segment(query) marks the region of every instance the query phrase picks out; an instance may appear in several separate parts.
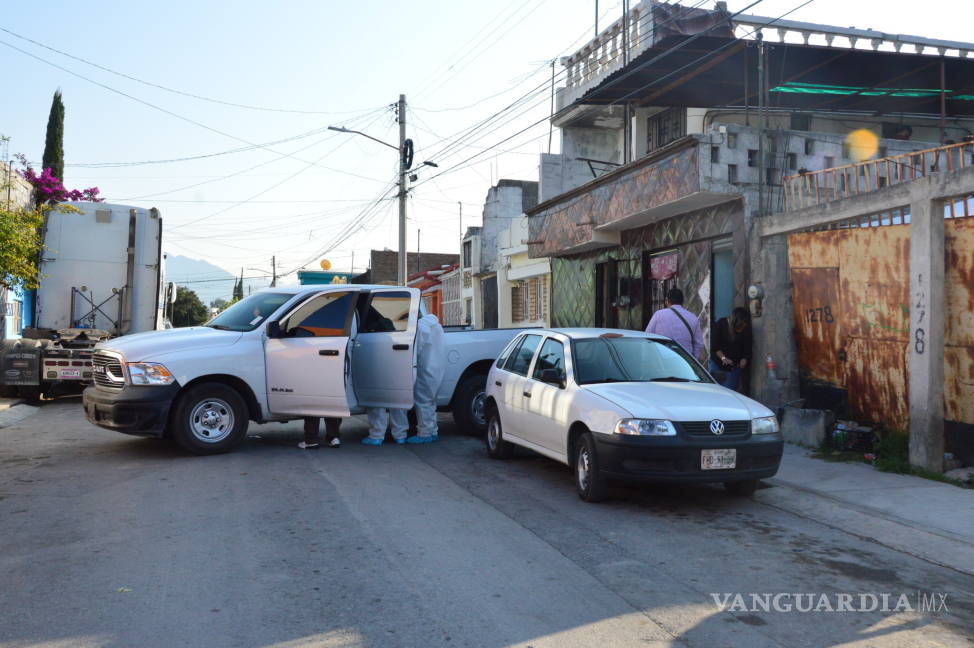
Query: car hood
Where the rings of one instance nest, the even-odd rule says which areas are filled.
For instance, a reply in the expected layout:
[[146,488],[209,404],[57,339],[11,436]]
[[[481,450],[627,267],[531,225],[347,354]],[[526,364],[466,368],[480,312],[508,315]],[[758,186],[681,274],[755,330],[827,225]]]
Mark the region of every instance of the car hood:
[[120,352],[127,362],[151,361],[168,354],[202,348],[210,348],[234,345],[241,337],[243,333],[219,330],[207,327],[190,327],[153,331],[123,336],[97,345],[96,349]]
[[727,420],[743,420],[774,415],[772,411],[760,403],[719,385],[708,383],[662,382],[633,382],[629,383],[608,383],[584,385],[583,389],[589,390],[632,414],[634,418],[663,419],[677,421],[696,421],[716,419]]

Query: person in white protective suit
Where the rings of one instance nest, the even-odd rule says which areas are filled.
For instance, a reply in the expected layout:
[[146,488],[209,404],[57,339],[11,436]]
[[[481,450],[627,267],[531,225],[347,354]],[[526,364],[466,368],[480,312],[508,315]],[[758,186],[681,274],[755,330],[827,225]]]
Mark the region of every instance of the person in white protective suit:
[[397,444],[410,443],[430,443],[437,440],[438,434],[436,411],[436,396],[445,371],[445,349],[444,332],[436,316],[429,313],[418,320],[415,346],[417,367],[414,385],[414,403],[417,421],[418,434],[407,439],[409,423],[407,409],[368,408],[367,413],[369,425],[369,435],[362,440],[362,444],[377,446],[383,443],[386,430],[391,421],[391,434]]
[[[416,348],[417,368],[414,389],[414,404],[417,421],[417,435],[407,439],[407,443],[430,443],[437,440],[438,436],[436,397],[446,369],[446,353],[443,329],[435,315],[428,314],[419,319],[417,327]],[[405,411],[401,415],[405,420]]]

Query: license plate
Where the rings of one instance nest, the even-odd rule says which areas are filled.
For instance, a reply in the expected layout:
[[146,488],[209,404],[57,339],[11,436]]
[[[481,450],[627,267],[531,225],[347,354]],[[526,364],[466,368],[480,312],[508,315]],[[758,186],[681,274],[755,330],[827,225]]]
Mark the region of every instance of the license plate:
[[736,467],[736,449],[705,449],[701,451],[701,470],[726,469],[732,469]]
[[59,373],[61,379],[81,379],[81,369],[61,369]]

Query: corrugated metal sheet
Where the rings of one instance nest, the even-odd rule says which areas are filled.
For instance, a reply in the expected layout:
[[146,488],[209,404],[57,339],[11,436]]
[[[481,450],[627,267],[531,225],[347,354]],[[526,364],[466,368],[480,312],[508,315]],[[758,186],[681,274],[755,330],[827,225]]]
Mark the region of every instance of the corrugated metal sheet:
[[946,320],[945,343],[945,416],[947,420],[970,424],[974,424],[974,218],[945,220],[946,271],[945,276],[945,312]]
[[789,235],[789,261],[791,269],[794,317],[800,369],[806,377],[846,389],[853,414],[864,420],[885,422],[889,427],[906,429],[907,423],[907,394],[906,349],[909,336],[909,226],[837,230]]
[[802,288],[794,291],[793,308],[796,335],[799,340],[799,365],[811,378],[837,385],[844,384],[844,371],[839,360],[840,339],[839,322],[841,315],[838,291],[839,283],[839,268],[794,268],[791,272],[793,284]]

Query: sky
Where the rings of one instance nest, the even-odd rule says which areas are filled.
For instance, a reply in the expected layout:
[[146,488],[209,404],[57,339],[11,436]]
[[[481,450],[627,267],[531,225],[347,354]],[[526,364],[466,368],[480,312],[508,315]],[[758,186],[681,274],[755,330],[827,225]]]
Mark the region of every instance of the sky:
[[[97,186],[108,201],[160,209],[164,219],[164,251],[211,262],[235,274],[257,277],[269,272],[272,255],[287,283],[302,266],[313,270],[324,257],[338,270],[365,270],[369,249],[397,248],[398,232],[394,182],[398,153],[368,138],[326,130],[329,125],[348,127],[396,146],[399,132],[391,107],[402,93],[407,96],[407,135],[416,142],[415,168],[428,159],[440,166],[420,168],[408,205],[407,241],[409,251],[458,252],[461,229],[479,224],[487,190],[501,178],[537,180],[539,153],[549,151],[551,60],[574,52],[592,37],[597,6],[602,29],[621,15],[621,3],[613,0],[377,1],[292,0],[285,2],[174,0],[164,3],[51,0],[33,4],[3,0],[0,27],[0,64],[5,95],[0,103],[0,134],[10,138],[8,154],[23,153],[39,167],[52,93],[60,87],[65,105],[65,183],[68,188]],[[972,2],[932,0],[923,3],[868,0],[760,0],[745,13],[790,19],[971,42]],[[522,101],[472,138],[456,136],[517,101]],[[729,1],[730,11],[742,10],[756,0]],[[558,153],[557,130],[550,150]],[[556,86],[564,73],[556,64]]]

